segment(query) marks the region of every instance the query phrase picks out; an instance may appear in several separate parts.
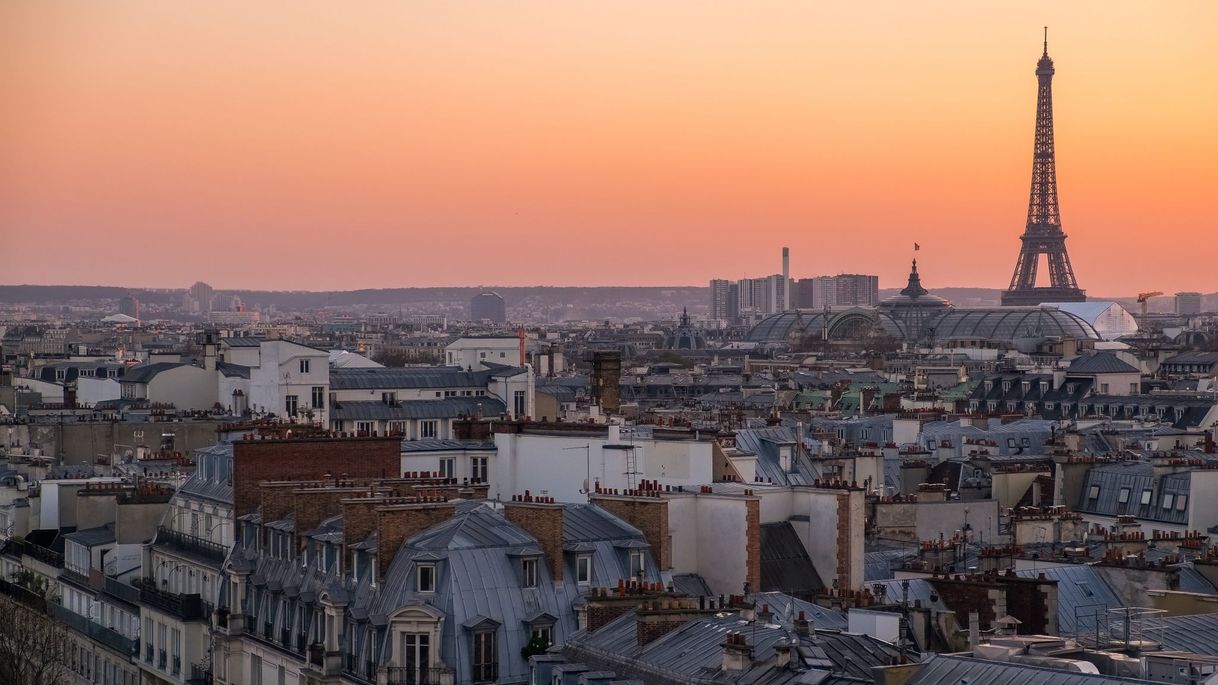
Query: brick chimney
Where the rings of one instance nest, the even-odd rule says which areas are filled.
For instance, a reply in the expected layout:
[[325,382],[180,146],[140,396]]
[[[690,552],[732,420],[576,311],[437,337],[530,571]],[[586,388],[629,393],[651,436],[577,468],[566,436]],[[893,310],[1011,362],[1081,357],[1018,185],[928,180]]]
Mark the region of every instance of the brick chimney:
[[752,662],[752,650],[744,634],[736,632],[728,632],[722,645],[722,669],[726,672],[740,673],[748,670]]
[[384,576],[402,544],[407,539],[433,526],[448,520],[455,515],[455,504],[450,502],[422,502],[420,503],[384,506],[376,509],[378,540],[378,578]]
[[527,494],[523,496],[515,496],[512,501],[504,504],[504,515],[509,522],[523,529],[537,539],[544,555],[553,580],[563,581],[565,563],[562,537],[563,531],[565,506],[548,497],[533,497]]
[[295,517],[295,531],[298,551],[303,550],[307,542],[306,535],[316,529],[323,520],[342,512],[341,501],[367,491],[365,487],[323,487],[321,488],[302,488],[293,490]]
[[377,529],[376,507],[386,506],[389,502],[383,498],[369,497],[340,500],[340,507],[343,518],[343,569],[348,570],[352,568],[353,553],[350,547],[363,541]]
[[707,610],[700,610],[697,601],[691,598],[663,598],[644,603],[636,612],[636,632],[638,645],[642,647],[688,623],[712,612]]
[[942,502],[946,500],[948,490],[947,486],[941,483],[919,483],[917,494],[919,502]]
[[658,496],[642,496],[610,495],[598,493],[593,496],[591,501],[640,530],[651,547],[661,570],[668,570],[672,567],[669,537],[668,500]]

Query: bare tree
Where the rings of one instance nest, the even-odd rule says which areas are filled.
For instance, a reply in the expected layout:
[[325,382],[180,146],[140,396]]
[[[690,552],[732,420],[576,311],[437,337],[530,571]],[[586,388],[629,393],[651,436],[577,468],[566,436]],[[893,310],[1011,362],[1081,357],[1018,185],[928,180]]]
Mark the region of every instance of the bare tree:
[[51,685],[70,679],[67,660],[74,644],[67,627],[33,606],[38,604],[38,595],[30,593],[31,603],[19,603],[9,596],[0,596],[0,685]]

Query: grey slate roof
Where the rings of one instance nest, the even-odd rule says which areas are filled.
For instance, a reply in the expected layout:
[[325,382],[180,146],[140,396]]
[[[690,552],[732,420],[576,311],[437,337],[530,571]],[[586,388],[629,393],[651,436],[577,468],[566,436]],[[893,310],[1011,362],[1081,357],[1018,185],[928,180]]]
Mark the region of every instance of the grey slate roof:
[[[580,632],[568,642],[564,653],[589,665],[621,673],[633,670],[649,682],[801,682],[800,676],[816,675],[772,667],[775,644],[790,635],[790,628],[779,624],[781,617],[776,615],[774,624],[749,623],[736,614],[706,617],[690,621],[641,648],[637,641],[637,623],[634,612],[627,612],[592,633]],[[813,638],[802,643],[799,651],[804,664],[820,666],[819,670],[857,678],[869,678],[871,666],[890,665],[899,654],[894,646],[867,636],[817,629]],[[768,664],[742,674],[722,671],[722,645],[728,631],[744,633],[751,641],[755,661]]]
[[369,389],[468,388],[486,388],[492,373],[489,371],[466,371],[456,367],[430,367],[408,368],[386,367],[361,367],[357,368],[330,368],[330,386],[332,390]]
[[[763,482],[771,482],[777,485],[811,485],[819,476],[819,472],[808,458],[805,449],[797,444],[795,430],[785,426],[738,430],[735,435],[737,449],[756,455],[756,474]],[[783,470],[779,460],[778,448],[783,445],[792,445],[794,468],[790,471]]]
[[846,614],[781,592],[759,592],[750,597],[756,602],[758,611],[768,604],[778,623],[785,626],[802,611],[814,629],[847,630],[848,620]]
[[936,655],[930,657],[905,685],[937,685],[966,683],[992,685],[1101,685],[1127,683],[1140,683],[1144,685],[1146,681],[1099,675],[1087,674],[1001,662],[989,661],[958,656]]
[[251,367],[225,362],[218,362],[216,365],[217,370],[223,375],[227,377],[250,379]]
[[803,596],[807,596],[821,591],[825,586],[793,526],[789,521],[762,523],[760,532],[761,578],[760,591],[778,591]]
[[331,420],[393,420],[455,418],[474,415],[495,416],[504,414],[506,410],[504,403],[496,398],[489,396],[479,397],[454,397],[431,400],[420,400],[402,401],[392,405],[376,400],[369,400],[336,402],[332,405],[330,415]]
[[103,526],[82,530],[75,531],[64,536],[65,540],[69,540],[88,547],[116,542],[116,538],[113,524],[107,524]]
[[119,380],[123,383],[148,383],[160,373],[188,365],[188,364],[177,362],[158,362],[160,363],[147,364],[131,367],[127,371]]
[[[1167,474],[1155,479],[1152,465],[1146,462],[1122,462],[1109,464],[1097,464],[1088,470],[1075,510],[1081,512],[1109,516],[1125,514],[1134,515],[1141,519],[1171,523],[1186,523],[1188,519],[1188,506],[1181,510],[1178,506],[1180,496],[1188,496],[1190,490],[1191,472]],[[1141,505],[1141,497],[1144,490],[1151,490],[1151,499],[1148,505]],[[1128,488],[1127,502],[1120,502],[1122,490]],[[1090,498],[1094,487],[1097,497]],[[1169,496],[1171,506],[1165,509],[1163,504],[1169,504]]]
[[208,478],[204,476],[204,469],[198,467],[179,489],[179,494],[197,498],[206,499],[229,505],[233,504],[233,490],[230,478],[233,448],[231,443],[218,443],[218,444],[193,451],[196,462],[201,467],[204,460],[211,460],[211,466],[215,469]]
[[1218,656],[1218,612],[1202,614],[1171,616],[1160,619],[1163,629],[1159,638],[1165,649],[1185,651],[1214,656]]
[[402,440],[401,447],[401,452],[421,452],[467,450],[488,451],[496,451],[494,441],[468,440],[431,439],[422,439],[420,440]]
[[1097,614],[1102,625],[1105,610],[1121,608],[1124,604],[1100,574],[1090,564],[1022,570],[1015,572],[1020,577],[1035,578],[1042,573],[1049,579],[1058,581],[1057,589],[1058,595],[1058,631],[1061,636],[1094,635]]
[[1139,373],[1139,369],[1129,364],[1109,351],[1103,351],[1077,357],[1071,362],[1068,368],[1068,373],[1104,374],[1111,373]]

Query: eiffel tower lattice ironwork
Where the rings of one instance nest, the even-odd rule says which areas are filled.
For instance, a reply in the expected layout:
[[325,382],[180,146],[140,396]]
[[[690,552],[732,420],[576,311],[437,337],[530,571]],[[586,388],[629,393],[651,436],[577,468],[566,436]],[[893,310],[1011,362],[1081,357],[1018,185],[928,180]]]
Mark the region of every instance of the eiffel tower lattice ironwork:
[[[1078,286],[1065,245],[1066,236],[1061,227],[1055,165],[1052,96],[1052,79],[1055,72],[1053,62],[1047,51],[1047,27],[1044,51],[1037,64],[1038,93],[1032,177],[1026,228],[1021,238],[1022,246],[1009,287],[1002,295],[1002,305],[1033,305],[1045,302],[1080,302],[1086,300],[1085,292]],[[1046,257],[1050,285],[1037,287],[1037,272],[1042,254]]]

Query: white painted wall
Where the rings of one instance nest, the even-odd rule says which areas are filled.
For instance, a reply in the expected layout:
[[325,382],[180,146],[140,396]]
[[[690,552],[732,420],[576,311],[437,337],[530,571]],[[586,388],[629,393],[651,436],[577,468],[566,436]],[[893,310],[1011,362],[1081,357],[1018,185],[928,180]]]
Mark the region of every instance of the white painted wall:
[[519,338],[515,336],[505,336],[503,337],[478,337],[460,338],[446,346],[445,364],[449,366],[458,366],[464,369],[480,370],[487,368],[482,362],[513,366],[522,366],[523,362],[519,353]]
[[152,378],[146,385],[147,398],[150,402],[171,404],[178,410],[210,410],[217,400],[217,372],[206,370],[200,367],[186,365],[162,371]]
[[[289,395],[296,395],[298,414],[302,415],[311,408],[314,414],[313,421],[328,425],[329,375],[328,352],[281,340],[263,341],[260,347],[259,365],[250,369],[250,406],[257,411],[272,412],[278,416],[286,417],[285,398]],[[312,391],[314,387],[322,387],[322,407],[312,407]],[[308,370],[303,372],[300,365],[302,360],[308,360]]]
[[583,502],[588,498],[582,491],[587,480],[590,490],[599,482],[603,488],[624,490],[630,487],[627,475],[629,450],[617,448],[633,444],[637,471],[635,482],[643,478],[657,480],[663,485],[694,487],[713,482],[712,443],[697,441],[624,440],[611,441],[606,437],[583,435],[542,435],[499,433],[494,436],[497,448],[496,465],[490,479],[490,496],[508,497],[528,490],[534,494],[546,494],[564,502]]
[[121,391],[120,384],[117,379],[109,378],[103,379],[86,377],[77,379],[76,383],[77,389],[77,401],[82,404],[93,405],[103,401],[119,399]]

